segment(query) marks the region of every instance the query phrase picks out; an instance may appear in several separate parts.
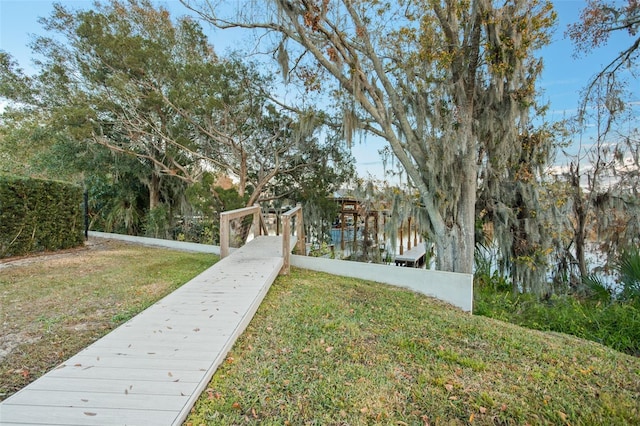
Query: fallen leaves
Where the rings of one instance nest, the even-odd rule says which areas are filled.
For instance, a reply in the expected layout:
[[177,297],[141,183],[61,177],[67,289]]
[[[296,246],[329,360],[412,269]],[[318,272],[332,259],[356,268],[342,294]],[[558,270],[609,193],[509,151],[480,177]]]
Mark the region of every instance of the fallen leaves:
[[221,398],[222,397],[221,393],[218,392],[211,388],[207,388],[205,392],[207,393],[209,401],[210,400],[216,400]]
[[[235,348],[238,359],[229,367],[223,365],[224,380],[219,376],[211,386],[222,393],[222,401],[205,401],[194,425],[204,423],[212,409],[229,417],[227,424],[252,423],[252,405],[260,417],[279,424],[295,424],[320,418],[319,424],[346,424],[375,423],[381,411],[380,424],[400,425],[464,424],[524,424],[528,421],[553,424],[565,424],[557,410],[563,411],[572,425],[579,416],[564,409],[551,379],[562,380],[561,372],[554,368],[555,378],[546,375],[547,365],[529,361],[535,348],[524,347],[527,351],[520,359],[511,344],[523,345],[519,339],[524,334],[522,330],[510,330],[505,341],[497,339],[495,329],[482,342],[482,351],[478,351],[479,325],[473,323],[468,335],[455,334],[452,344],[446,328],[430,327],[425,330],[426,321],[413,321],[414,306],[401,316],[392,311],[394,321],[386,325],[389,333],[380,335],[384,321],[365,309],[354,318],[340,302],[360,300],[365,289],[357,286],[357,291],[303,313],[297,311],[300,305],[278,295],[274,307],[287,313],[277,320],[264,316],[256,327],[248,329],[251,334],[244,338],[244,346]],[[590,364],[599,372],[602,368],[598,363],[581,363],[582,372],[574,367],[571,379],[582,384],[595,373],[587,371]],[[541,372],[541,387],[534,390],[527,381],[529,374]],[[467,320],[453,329],[456,333],[468,326]],[[208,391],[202,399],[215,399],[214,391]],[[318,294],[333,294],[319,284]],[[241,404],[242,411],[231,408],[234,400]],[[325,320],[325,309],[336,314]],[[315,293],[300,295],[313,300]],[[478,363],[485,363],[486,369],[477,368]]]
[[20,368],[22,369],[18,369],[14,370],[14,373],[20,375],[25,379],[28,379],[30,375],[30,371],[26,368]]
[[594,370],[592,366],[587,367],[589,368],[583,369],[579,369],[580,373],[584,375],[588,375],[592,374]]
[[558,414],[564,423],[567,423],[568,419],[567,421],[568,417],[567,414],[561,411],[558,411]]

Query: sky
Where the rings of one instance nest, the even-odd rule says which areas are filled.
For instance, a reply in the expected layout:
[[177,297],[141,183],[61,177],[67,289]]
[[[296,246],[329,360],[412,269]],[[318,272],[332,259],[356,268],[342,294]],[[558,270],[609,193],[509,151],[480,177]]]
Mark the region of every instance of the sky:
[[[538,86],[542,91],[541,101],[549,103],[548,121],[559,120],[574,114],[578,106],[580,92],[591,78],[620,52],[631,44],[631,38],[622,34],[611,38],[606,46],[580,58],[572,57],[573,47],[571,41],[564,36],[567,25],[578,20],[580,12],[587,2],[583,0],[553,0],[558,17],[558,23],[550,45],[539,52],[544,61],[544,69]],[[38,22],[38,17],[48,17],[52,9],[53,0],[0,0],[0,49],[10,53],[23,69],[30,70],[31,52],[27,46],[34,34],[45,35],[44,31]],[[383,166],[378,152],[385,144],[370,138],[361,143],[355,141],[352,150],[357,162],[357,172],[362,177],[381,177]],[[203,24],[212,44],[220,51],[224,51],[233,40],[223,31],[207,30],[207,26]],[[187,10],[176,0],[167,0],[157,2],[166,7],[176,16],[186,14]],[[73,9],[77,8],[84,9],[88,8],[94,3],[90,0],[65,0],[59,2]]]

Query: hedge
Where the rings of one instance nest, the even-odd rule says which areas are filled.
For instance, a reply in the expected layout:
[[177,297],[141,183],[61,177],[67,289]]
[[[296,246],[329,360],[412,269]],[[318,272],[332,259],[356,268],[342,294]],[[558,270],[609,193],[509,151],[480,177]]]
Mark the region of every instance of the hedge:
[[82,188],[68,183],[10,176],[0,175],[0,258],[23,255],[36,252],[60,250],[75,247],[82,244],[84,239],[83,229]]

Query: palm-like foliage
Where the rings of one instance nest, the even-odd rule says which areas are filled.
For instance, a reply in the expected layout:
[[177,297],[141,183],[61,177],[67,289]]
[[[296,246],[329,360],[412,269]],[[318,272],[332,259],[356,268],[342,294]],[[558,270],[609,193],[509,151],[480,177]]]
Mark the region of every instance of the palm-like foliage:
[[640,302],[640,251],[637,246],[624,251],[620,255],[615,265],[619,275],[619,281],[622,287],[622,290],[619,296],[621,300],[632,302]]

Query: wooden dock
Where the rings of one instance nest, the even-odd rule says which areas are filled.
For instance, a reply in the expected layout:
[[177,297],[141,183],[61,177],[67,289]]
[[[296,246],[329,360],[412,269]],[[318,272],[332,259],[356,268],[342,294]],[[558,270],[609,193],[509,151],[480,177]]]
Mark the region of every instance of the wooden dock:
[[146,310],[7,399],[0,404],[0,425],[177,425],[181,424],[238,337],[247,326],[283,265],[282,237],[261,237],[254,239]]
[[396,266],[420,267],[425,264],[426,254],[425,244],[422,243],[415,246],[401,255],[396,256],[394,261]]

